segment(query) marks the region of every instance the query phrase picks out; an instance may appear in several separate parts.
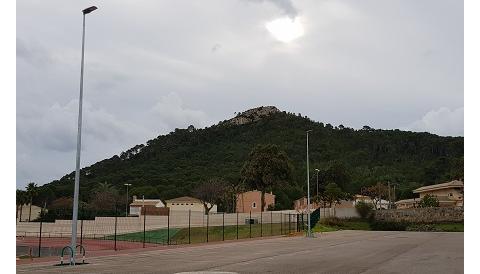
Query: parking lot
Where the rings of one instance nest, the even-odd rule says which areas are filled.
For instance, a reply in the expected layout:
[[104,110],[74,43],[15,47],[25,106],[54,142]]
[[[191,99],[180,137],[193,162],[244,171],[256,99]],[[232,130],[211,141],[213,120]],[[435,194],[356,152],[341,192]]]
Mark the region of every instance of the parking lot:
[[255,273],[463,273],[463,261],[464,233],[430,232],[339,231],[320,234],[316,234],[316,238],[290,237],[209,244],[210,245],[189,246],[158,250],[152,250],[91,258],[87,258],[88,265],[55,267],[52,262],[17,266],[17,273],[168,273],[195,272],[209,273],[214,272]]

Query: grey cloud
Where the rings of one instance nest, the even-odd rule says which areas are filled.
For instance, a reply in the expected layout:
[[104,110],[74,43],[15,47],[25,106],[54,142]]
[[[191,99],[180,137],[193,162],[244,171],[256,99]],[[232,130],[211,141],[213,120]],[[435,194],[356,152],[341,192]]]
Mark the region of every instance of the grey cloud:
[[48,63],[52,62],[52,57],[47,50],[37,43],[31,42],[27,42],[22,39],[17,37],[16,42],[16,54],[17,58],[21,59],[37,67],[40,67],[48,65]]
[[170,130],[174,128],[186,128],[191,124],[198,128],[200,127],[204,127],[212,123],[212,121],[208,119],[208,117],[206,113],[202,111],[190,109],[185,107],[182,100],[176,93],[171,93],[162,97],[161,101],[157,102],[150,111],[151,111],[153,117],[158,117],[157,123],[163,125],[163,130]]
[[298,11],[294,6],[292,2],[293,1],[287,0],[243,0],[245,1],[257,3],[266,3],[264,2],[270,3],[274,5],[281,10],[282,10],[284,14],[288,16],[293,18],[297,16],[298,12]]
[[[106,0],[99,4],[99,10],[88,16],[86,45],[84,130],[82,166],[89,165],[172,130],[193,124],[197,127],[207,126],[232,116],[234,112],[262,105],[274,105],[283,110],[306,115],[315,120],[358,128],[367,125],[377,128],[393,128],[400,127],[446,135],[463,135],[461,109],[463,104],[463,1],[433,0],[384,1],[380,0],[290,1],[249,0],[226,1],[152,1],[138,5],[126,0]],[[60,0],[42,1],[18,0],[17,5],[17,183],[20,187],[30,180],[43,184],[74,170],[80,62],[81,10],[88,2],[72,3]],[[305,35],[289,44],[279,43],[266,30],[264,23],[284,15],[297,16],[304,25]]]
[[[63,106],[57,103],[36,116],[26,117],[19,117],[19,122],[23,127],[17,127],[18,140],[25,145],[30,145],[49,150],[63,152],[74,151],[76,148],[76,144],[78,109],[78,100],[74,100]],[[145,132],[136,126],[126,121],[119,121],[111,114],[102,109],[95,108],[86,100],[83,105],[83,121],[82,132],[83,138],[88,138],[100,142],[111,143],[113,142],[122,143],[130,137],[131,132]]]
[[464,130],[464,109],[463,107],[452,110],[446,107],[443,107],[438,109],[430,111],[427,113],[420,119],[403,128],[403,129],[408,130],[420,132],[431,132],[435,133],[439,135],[448,136],[463,136]]

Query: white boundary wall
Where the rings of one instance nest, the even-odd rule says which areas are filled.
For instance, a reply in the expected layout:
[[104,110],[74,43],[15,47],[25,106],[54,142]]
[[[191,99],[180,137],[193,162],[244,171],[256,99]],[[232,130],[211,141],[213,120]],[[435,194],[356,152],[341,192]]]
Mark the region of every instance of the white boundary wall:
[[[207,227],[207,222],[210,227],[223,225],[228,226],[237,225],[237,217],[239,226],[247,224],[251,216],[255,223],[261,223],[266,224],[283,222],[288,223],[290,218],[290,223],[296,223],[296,216],[297,212],[290,210],[288,211],[271,211],[260,213],[221,213],[213,213],[205,216],[202,212],[196,212],[192,211],[190,214],[190,227]],[[145,225],[145,230],[152,230],[166,228],[185,228],[189,226],[189,211],[171,211],[169,216],[146,216]],[[96,236],[111,235],[115,233],[115,217],[96,217],[95,220],[84,220],[82,225],[82,221],[78,221],[77,231],[79,236],[83,229],[83,236]],[[119,234],[143,231],[144,223],[144,215],[137,217],[117,217],[117,234]],[[57,220],[52,223],[44,222],[42,225],[42,235],[45,233],[52,237],[62,237],[71,234],[71,220]],[[40,222],[18,222],[16,226],[17,236],[34,236],[39,233]]]

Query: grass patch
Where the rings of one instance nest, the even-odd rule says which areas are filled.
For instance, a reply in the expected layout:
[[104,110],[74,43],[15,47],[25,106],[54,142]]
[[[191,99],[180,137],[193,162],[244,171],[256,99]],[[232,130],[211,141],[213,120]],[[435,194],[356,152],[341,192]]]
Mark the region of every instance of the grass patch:
[[440,230],[446,232],[464,232],[464,224],[462,223],[446,223],[442,224],[434,224],[435,227]]
[[[224,231],[222,226],[214,226],[208,228],[208,242],[227,240],[232,240],[250,238],[280,235],[296,231],[296,224],[292,222],[289,229],[289,223],[279,224],[252,224],[250,229],[250,225],[238,225],[238,237],[237,234],[237,225],[229,226],[225,226]],[[182,244],[195,243],[202,243],[207,242],[207,227],[192,227],[190,230],[190,238],[188,228],[183,228],[173,237],[171,239],[171,244]]]
[[30,255],[21,255],[16,257],[20,258],[18,259],[29,259],[30,257]]
[[326,232],[337,231],[340,229],[337,227],[331,226],[320,224],[322,223],[317,223],[317,225],[312,229],[314,233],[315,232]]
[[[169,236],[171,240],[181,229],[175,228],[170,228],[168,232],[167,229],[159,229],[155,230],[145,231],[145,242],[150,243],[161,243],[166,244]],[[143,242],[144,236],[143,230],[140,232],[128,233],[124,234],[120,234],[116,236],[117,241],[126,241],[139,242]],[[106,239],[110,240],[114,240],[114,235],[106,236]]]
[[[297,231],[295,222],[281,224],[277,223],[271,224],[267,223],[263,224],[241,225],[238,226],[238,237],[237,234],[237,225],[221,227],[223,226],[213,226],[208,228],[208,242],[227,240],[231,240],[269,236],[282,235]],[[145,242],[150,243],[158,243],[167,244],[169,237],[170,239],[170,244],[202,243],[207,242],[207,227],[191,227],[190,230],[187,228],[170,228],[168,232],[166,228],[162,229],[152,230],[145,232]],[[143,231],[138,232],[122,234],[117,235],[117,241],[122,241],[143,242],[144,236]],[[114,240],[114,235],[109,235],[104,239]]]
[[313,229],[314,232],[328,232],[342,230],[371,230],[370,225],[367,220],[356,218],[345,219],[335,218],[327,218],[320,221]]

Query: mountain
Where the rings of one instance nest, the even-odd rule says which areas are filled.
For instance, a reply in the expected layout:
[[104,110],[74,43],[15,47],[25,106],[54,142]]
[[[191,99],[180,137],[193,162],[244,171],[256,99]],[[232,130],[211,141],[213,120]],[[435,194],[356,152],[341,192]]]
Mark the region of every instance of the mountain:
[[[81,170],[80,200],[88,202],[91,197],[92,189],[102,182],[109,182],[123,194],[125,190],[124,183],[132,183],[130,194],[154,198],[168,199],[179,196],[189,195],[193,187],[200,182],[215,177],[221,177],[230,182],[239,181],[241,168],[249,153],[255,144],[276,144],[286,151],[294,167],[293,181],[289,184],[273,190],[277,196],[278,208],[289,208],[294,200],[302,196],[306,187],[306,130],[311,129],[309,136],[310,178],[314,190],[317,178],[316,168],[320,170],[318,178],[321,185],[328,181],[334,181],[349,193],[358,193],[361,187],[370,184],[389,181],[397,184],[397,198],[407,198],[412,196],[411,190],[417,187],[463,177],[464,137],[443,137],[427,133],[418,133],[396,130],[382,130],[364,126],[360,131],[340,125],[336,127],[280,110],[273,106],[254,108],[241,113],[235,117],[204,129],[195,129],[192,125],[186,129],[178,129],[166,135],[162,135],[112,157],[98,162]],[[40,187],[40,193],[37,199],[41,203],[65,196],[73,196],[74,171],[59,179]]]

